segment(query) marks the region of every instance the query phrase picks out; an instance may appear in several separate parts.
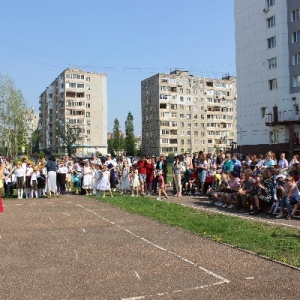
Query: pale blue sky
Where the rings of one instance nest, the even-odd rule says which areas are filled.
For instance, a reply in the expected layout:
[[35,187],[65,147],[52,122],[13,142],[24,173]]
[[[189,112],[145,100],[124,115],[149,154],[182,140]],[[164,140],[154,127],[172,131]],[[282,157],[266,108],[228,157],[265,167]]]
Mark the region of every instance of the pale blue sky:
[[12,76],[18,88],[22,90],[26,102],[38,112],[39,96],[50,83],[67,67],[77,67],[88,71],[106,73],[108,77],[108,131],[112,131],[114,119],[118,118],[122,130],[129,110],[134,115],[135,134],[141,134],[141,124],[140,85],[142,80],[158,73],[168,72],[176,68],[187,70],[195,76],[219,78],[226,73],[235,74],[234,21],[233,0],[83,0],[0,0],[1,7],[0,30],[0,72]]

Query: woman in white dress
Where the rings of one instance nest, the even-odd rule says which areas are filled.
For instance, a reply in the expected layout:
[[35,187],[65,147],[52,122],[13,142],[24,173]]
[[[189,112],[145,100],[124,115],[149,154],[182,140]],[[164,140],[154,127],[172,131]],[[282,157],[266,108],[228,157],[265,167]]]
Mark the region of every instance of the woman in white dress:
[[102,191],[102,197],[105,197],[105,191],[109,191],[111,196],[113,197],[110,184],[110,171],[109,171],[107,166],[105,165],[103,165],[103,169],[102,169],[100,178],[99,183],[97,187],[97,190]]
[[121,172],[121,183],[120,181],[121,187],[121,194],[125,195],[128,193],[126,192],[130,190],[130,179],[129,177],[130,169],[129,165],[127,161],[124,161],[123,164],[123,168]]
[[87,162],[85,162],[83,170],[83,182],[82,187],[85,191],[85,194],[88,195],[91,193],[93,178],[92,174],[92,170],[90,166],[90,164],[87,160]]

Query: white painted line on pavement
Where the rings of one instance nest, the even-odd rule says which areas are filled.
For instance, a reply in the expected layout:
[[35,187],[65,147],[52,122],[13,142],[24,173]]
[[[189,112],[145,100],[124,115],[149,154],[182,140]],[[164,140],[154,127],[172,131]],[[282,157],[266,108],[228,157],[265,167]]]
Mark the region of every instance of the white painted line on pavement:
[[140,276],[139,276],[138,272],[134,271],[135,274],[138,279],[141,280]]
[[84,234],[85,232],[87,231],[83,228],[81,228],[81,232],[82,230]]
[[[218,285],[231,282],[229,280],[213,272],[186,258],[174,252],[164,248],[145,238],[138,235],[131,231],[100,215],[94,211],[87,208],[79,204],[76,204],[76,206],[80,207],[85,210],[93,214],[103,220],[115,226],[133,236],[141,240],[157,249],[158,249],[167,253],[193,266],[198,268],[207,274],[208,274],[221,281],[212,284],[195,287],[189,289],[174,291],[177,292],[181,292],[190,290],[201,289],[206,287],[210,287],[216,285]],[[145,299],[142,297],[150,297],[150,295],[148,296],[142,296],[130,298],[124,298],[124,300],[143,299]]]

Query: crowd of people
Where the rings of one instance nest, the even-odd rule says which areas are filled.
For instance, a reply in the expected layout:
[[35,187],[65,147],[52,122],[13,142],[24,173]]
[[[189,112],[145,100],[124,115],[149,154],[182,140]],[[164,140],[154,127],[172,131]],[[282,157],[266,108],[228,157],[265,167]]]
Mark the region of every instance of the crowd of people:
[[[118,189],[122,195],[135,196],[153,195],[159,200],[168,198],[172,192],[178,198],[186,195],[203,196],[208,196],[211,204],[224,208],[241,210],[253,214],[258,214],[263,204],[268,205],[270,214],[280,218],[284,216],[285,206],[288,213],[286,218],[291,219],[300,206],[300,162],[299,155],[295,154],[291,161],[287,161],[283,152],[278,160],[273,152],[269,151],[266,155],[247,155],[241,158],[238,154],[225,153],[221,151],[218,155],[206,154],[201,151],[192,156],[187,152],[181,155],[175,156],[173,161],[170,165],[168,175],[168,165],[166,157],[163,153],[158,157],[152,156],[142,156],[136,159],[123,156],[114,158],[109,154],[101,159],[93,155],[91,159],[79,159],[63,156],[60,160],[51,155],[47,159],[43,158],[34,162],[25,156],[14,164],[8,160],[1,159],[1,174],[5,197],[14,197],[14,189],[18,199],[46,197],[50,198],[54,195],[73,192],[77,194],[92,195],[105,197],[107,192],[112,197]],[[167,185],[171,187],[167,192]]]

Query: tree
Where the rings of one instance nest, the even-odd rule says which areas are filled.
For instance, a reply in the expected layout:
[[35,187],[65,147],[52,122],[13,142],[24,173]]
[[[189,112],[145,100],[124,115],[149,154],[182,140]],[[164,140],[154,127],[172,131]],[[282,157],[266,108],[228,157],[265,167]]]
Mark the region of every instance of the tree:
[[70,156],[75,153],[77,145],[79,148],[80,146],[81,141],[82,142],[84,138],[84,134],[80,126],[71,124],[68,122],[60,121],[56,123],[56,133],[57,137],[59,140],[59,145],[65,149],[61,149],[68,152],[68,156]]
[[114,120],[113,135],[113,146],[114,152],[117,152],[124,149],[124,143],[125,145],[124,139],[121,135],[120,137],[120,125],[118,119],[116,119]]
[[28,127],[28,121],[26,117],[28,109],[27,110],[26,104],[21,91],[16,89],[14,82],[10,77],[4,75],[0,75],[0,133],[2,137],[4,143],[7,150],[7,155],[14,159],[17,157],[18,153],[22,146],[25,146],[27,137]]
[[125,145],[126,155],[128,155],[135,156],[137,151],[136,149],[136,145],[135,141],[134,132],[133,117],[130,111],[125,122],[125,131],[126,135],[125,140]]
[[32,151],[33,153],[38,152],[39,152],[39,143],[41,136],[41,131],[39,129],[35,129],[32,134],[31,139],[31,145]]

